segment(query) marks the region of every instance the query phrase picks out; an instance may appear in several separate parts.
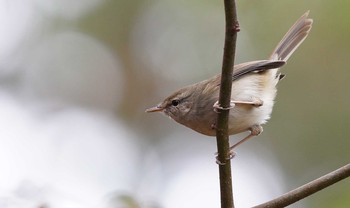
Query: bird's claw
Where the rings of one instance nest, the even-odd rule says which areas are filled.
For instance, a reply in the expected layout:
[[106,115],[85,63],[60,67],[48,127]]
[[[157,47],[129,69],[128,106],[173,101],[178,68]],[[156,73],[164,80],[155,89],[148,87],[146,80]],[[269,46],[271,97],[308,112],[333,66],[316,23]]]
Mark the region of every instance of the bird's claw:
[[[230,150],[228,155],[225,159],[225,161],[233,159],[236,155],[236,153],[232,150]],[[216,157],[216,163],[219,165],[224,165],[227,163],[225,162],[221,162],[218,155],[218,152],[215,153]]]
[[220,106],[219,102],[217,100],[214,104],[213,107],[215,112],[219,113],[219,110],[229,110],[233,108],[234,108],[235,104],[234,101],[231,100],[230,102],[230,106],[228,107],[224,107]]

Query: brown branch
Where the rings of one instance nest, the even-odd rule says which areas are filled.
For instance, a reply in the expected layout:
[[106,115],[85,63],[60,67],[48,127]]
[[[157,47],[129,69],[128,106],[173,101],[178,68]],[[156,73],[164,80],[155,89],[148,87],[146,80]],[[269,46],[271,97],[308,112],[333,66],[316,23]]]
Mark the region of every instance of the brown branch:
[[[237,33],[239,29],[238,26],[236,10],[236,5],[235,0],[224,0],[226,25],[225,32],[225,41],[223,58],[221,80],[220,92],[219,99],[219,106],[228,109],[230,106],[231,94],[232,78],[235,54]],[[222,208],[234,208],[232,189],[231,164],[229,159],[227,159],[229,152],[228,118],[229,114],[229,110],[218,110],[218,116],[216,126],[216,134],[217,142],[219,167],[220,183],[221,205]]]
[[308,183],[283,195],[277,198],[262,204],[256,206],[253,208],[275,208],[284,207],[294,203],[327,187],[346,178],[350,176],[350,164],[348,164],[344,166],[315,180]]

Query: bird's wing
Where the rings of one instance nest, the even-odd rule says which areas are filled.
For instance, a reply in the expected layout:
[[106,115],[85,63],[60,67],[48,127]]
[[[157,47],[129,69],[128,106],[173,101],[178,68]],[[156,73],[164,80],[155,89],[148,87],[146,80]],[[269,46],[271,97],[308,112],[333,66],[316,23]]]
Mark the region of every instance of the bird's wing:
[[286,63],[285,61],[275,60],[260,60],[256,61],[253,61],[240,64],[234,66],[233,76],[232,77],[232,81],[236,80],[248,74],[253,73],[258,73],[266,71],[266,70],[279,68],[285,64]]
[[[272,69],[278,68],[282,66],[286,63],[285,61],[275,60],[260,60],[256,61],[253,61],[240,64],[234,66],[233,76],[232,77],[232,81],[234,81],[251,73],[259,73]],[[204,86],[208,86],[202,91],[214,91],[219,90],[219,87],[221,83],[221,75],[219,74],[209,79],[204,81],[203,80]]]

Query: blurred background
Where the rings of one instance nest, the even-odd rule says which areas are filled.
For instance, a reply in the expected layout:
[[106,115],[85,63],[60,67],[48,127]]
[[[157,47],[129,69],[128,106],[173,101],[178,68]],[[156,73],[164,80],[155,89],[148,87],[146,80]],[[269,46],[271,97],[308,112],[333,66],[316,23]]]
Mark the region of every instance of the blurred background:
[[[36,207],[47,208],[154,208],[219,207],[219,192],[218,169],[215,163],[216,142],[214,138],[201,135],[177,124],[161,114],[146,114],[143,110],[156,104],[176,89],[220,73],[224,38],[224,14],[222,1],[184,0],[173,1],[167,0],[49,0],[0,0],[0,7],[0,142],[0,208]],[[296,1],[253,0],[238,2],[238,12],[241,29],[238,38],[236,63],[267,58],[290,26],[307,10],[311,10],[310,15],[314,20],[314,26],[309,36],[283,69],[287,77],[279,85],[279,90],[272,118],[264,128],[263,134],[239,147],[232,167],[235,201],[237,207],[249,207],[273,198],[348,163],[350,156],[350,107],[350,73],[349,68],[350,28],[349,1]],[[345,180],[292,206],[295,207],[350,207],[350,181]],[[248,133],[231,136],[232,144]]]

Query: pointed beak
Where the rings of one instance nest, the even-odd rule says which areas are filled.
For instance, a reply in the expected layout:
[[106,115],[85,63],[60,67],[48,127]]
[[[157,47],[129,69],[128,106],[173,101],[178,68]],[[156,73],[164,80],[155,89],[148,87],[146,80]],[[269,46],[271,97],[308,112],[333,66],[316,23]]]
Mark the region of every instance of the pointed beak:
[[164,108],[159,105],[156,106],[151,108],[146,109],[145,112],[149,113],[152,112],[160,112],[164,110]]

